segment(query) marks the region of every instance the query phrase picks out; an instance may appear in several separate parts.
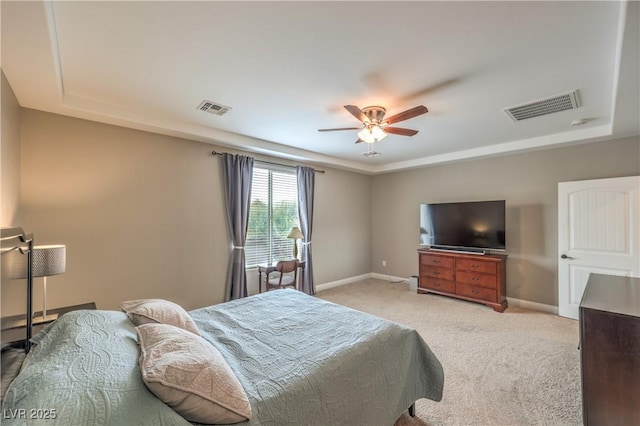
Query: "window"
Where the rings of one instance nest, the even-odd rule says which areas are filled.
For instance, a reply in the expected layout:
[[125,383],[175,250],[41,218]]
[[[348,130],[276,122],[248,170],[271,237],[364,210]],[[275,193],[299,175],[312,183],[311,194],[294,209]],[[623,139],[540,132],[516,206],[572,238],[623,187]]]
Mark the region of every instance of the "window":
[[297,178],[294,170],[256,163],[254,166],[247,238],[245,245],[246,267],[254,267],[262,263],[269,263],[274,261],[292,258],[293,240],[286,238],[292,227],[299,226],[298,207]]

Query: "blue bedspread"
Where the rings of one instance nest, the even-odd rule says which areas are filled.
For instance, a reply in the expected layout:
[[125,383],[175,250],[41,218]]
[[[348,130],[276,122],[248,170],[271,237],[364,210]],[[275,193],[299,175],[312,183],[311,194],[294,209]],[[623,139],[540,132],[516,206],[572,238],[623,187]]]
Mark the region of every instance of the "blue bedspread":
[[[418,398],[441,399],[444,374],[441,365],[417,332],[407,327],[291,290],[278,290],[248,298],[196,310],[190,312],[203,336],[222,353],[244,387],[252,407],[253,419],[239,425],[344,425],[391,426],[403,411]],[[138,367],[139,350],[134,326],[121,311],[75,311],[64,315],[32,339],[35,344],[22,371],[9,388],[3,406],[2,425],[33,424],[62,425],[186,425],[186,421],[153,395],[145,386]]]
[[138,364],[140,354],[135,327],[124,313],[115,311],[74,311],[64,315],[31,339],[34,344],[21,372],[8,389],[3,406],[2,425],[59,425],[63,426],[86,425],[190,425],[187,421],[158,399],[148,390],[142,379]]
[[408,327],[288,289],[268,292],[243,300],[235,301],[190,312],[204,337],[222,352],[244,387],[252,405],[253,419],[242,424],[253,425],[373,425],[390,426],[418,398],[442,399],[443,371],[440,363],[416,331]]

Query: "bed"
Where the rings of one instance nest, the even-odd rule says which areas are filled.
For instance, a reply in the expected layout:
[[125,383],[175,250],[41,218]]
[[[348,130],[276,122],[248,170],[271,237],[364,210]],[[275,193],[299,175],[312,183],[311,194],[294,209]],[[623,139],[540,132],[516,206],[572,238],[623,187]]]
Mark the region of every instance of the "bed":
[[[252,415],[239,425],[393,425],[397,418],[419,398],[441,399],[444,376],[440,362],[415,330],[374,316],[316,298],[291,289],[273,291],[188,312],[202,337],[222,355],[246,394]],[[186,420],[152,393],[142,380],[140,336],[130,318],[122,311],[87,310],[67,313],[31,339],[32,344],[21,371],[8,388],[3,404],[3,425],[34,424],[189,425]]]

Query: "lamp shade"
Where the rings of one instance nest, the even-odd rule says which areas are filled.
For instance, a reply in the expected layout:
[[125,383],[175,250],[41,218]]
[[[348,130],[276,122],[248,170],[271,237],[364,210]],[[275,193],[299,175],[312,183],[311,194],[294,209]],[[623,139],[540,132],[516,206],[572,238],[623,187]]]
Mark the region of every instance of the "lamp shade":
[[[66,264],[66,245],[45,245],[43,246],[35,246],[33,252],[33,277],[43,277],[61,274],[65,272]],[[10,278],[20,279],[26,277],[26,270],[27,256],[22,255],[20,256],[12,256],[11,260],[7,266]]]
[[369,125],[362,129],[358,134],[359,138],[363,141],[370,144],[380,141],[386,137],[387,135],[381,127],[377,125]]
[[386,137],[387,135],[380,126],[373,126],[371,130],[372,135],[376,141],[380,141]]
[[294,239],[303,239],[304,237],[300,229],[297,226],[292,228],[290,232],[287,237],[287,238]]
[[65,272],[66,264],[66,245],[49,245],[47,246],[36,246],[34,249],[34,260],[33,271],[34,277],[39,277],[57,275]]

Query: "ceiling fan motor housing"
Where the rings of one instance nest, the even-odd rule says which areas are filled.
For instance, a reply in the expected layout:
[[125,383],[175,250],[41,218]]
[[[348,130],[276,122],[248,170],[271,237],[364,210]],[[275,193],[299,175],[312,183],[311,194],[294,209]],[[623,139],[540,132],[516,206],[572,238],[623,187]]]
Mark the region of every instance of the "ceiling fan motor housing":
[[369,120],[371,124],[381,124],[387,109],[383,107],[377,106],[370,106],[362,109],[362,111],[366,116]]

